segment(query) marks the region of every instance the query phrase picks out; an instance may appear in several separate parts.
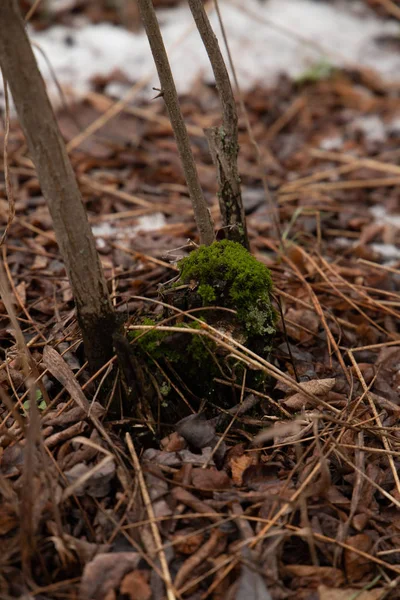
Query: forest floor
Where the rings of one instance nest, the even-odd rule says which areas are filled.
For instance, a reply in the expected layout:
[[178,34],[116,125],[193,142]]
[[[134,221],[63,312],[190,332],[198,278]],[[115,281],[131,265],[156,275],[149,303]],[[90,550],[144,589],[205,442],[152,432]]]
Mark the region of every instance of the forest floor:
[[[7,152],[16,211],[1,250],[11,299],[26,350],[21,354],[18,328],[10,324],[6,302],[0,302],[0,598],[127,600],[173,599],[380,600],[400,597],[400,401],[400,149],[400,87],[387,85],[370,71],[340,70],[322,74],[312,72],[296,83],[284,76],[270,90],[259,87],[245,93],[244,102],[263,161],[281,230],[278,234],[261,182],[260,171],[241,116],[239,168],[253,254],[272,271],[275,297],[283,309],[270,361],[248,360],[241,382],[220,374],[214,384],[229,389],[232,405],[229,411],[215,405],[211,397],[198,413],[194,391],[183,385],[172,421],[165,423],[138,397],[134,416],[125,411],[110,420],[98,399],[105,389],[110,401],[121,392],[120,373],[113,362],[91,379],[86,367],[72,297],[44,199],[20,129],[12,123]],[[129,324],[148,311],[158,297],[159,285],[177,275],[177,261],[188,253],[197,235],[171,128],[161,99],[111,110],[115,102],[102,92],[107,82],[101,80],[82,102],[58,114],[116,308]],[[181,100],[203,188],[217,227],[219,222],[215,172],[202,130],[220,122],[219,101],[213,89],[200,83]],[[246,385],[246,373],[258,368],[269,374],[265,395]],[[0,183],[0,219],[4,227],[10,212],[4,183]],[[172,373],[154,364],[152,373],[168,388],[176,384]],[[164,403],[160,383],[153,407]],[[26,352],[31,356],[31,377],[26,378]],[[224,411],[223,428],[215,416]],[[28,408],[35,397],[38,411]],[[297,380],[305,393],[294,388]]]

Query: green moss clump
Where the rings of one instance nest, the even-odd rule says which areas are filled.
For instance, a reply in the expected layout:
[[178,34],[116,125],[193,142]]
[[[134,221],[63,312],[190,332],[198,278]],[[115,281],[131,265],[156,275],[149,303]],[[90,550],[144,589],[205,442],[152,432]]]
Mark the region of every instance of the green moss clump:
[[203,302],[203,305],[209,305],[217,299],[217,297],[215,291],[211,285],[205,284],[201,284],[198,289],[198,293],[201,297]]
[[181,273],[178,285],[189,283],[195,280],[198,284],[197,292],[201,298],[204,306],[213,304],[235,309],[239,320],[245,328],[249,336],[273,337],[275,331],[276,313],[271,303],[272,280],[269,270],[246,250],[240,243],[224,240],[208,246],[203,246],[194,251],[190,255],[179,262]]
[[180,358],[180,353],[172,348],[168,347],[163,343],[170,334],[169,332],[161,331],[156,328],[156,322],[152,319],[145,317],[141,323],[143,325],[154,326],[155,328],[144,333],[141,331],[132,331],[129,336],[132,339],[138,338],[138,345],[143,351],[156,360],[167,358],[172,362],[177,362]]
[[[129,337],[132,340],[137,338],[137,343],[140,349],[148,355],[151,359],[160,360],[166,359],[172,363],[179,364],[183,364],[188,363],[189,370],[192,368],[196,370],[201,367],[208,366],[212,362],[210,353],[215,352],[215,343],[199,335],[186,333],[187,341],[182,352],[181,343],[174,343],[174,336],[181,335],[158,329],[154,320],[149,318],[143,318],[142,325],[154,326],[154,330],[149,330],[145,332],[138,330],[130,332]],[[196,330],[201,328],[201,322],[197,321],[174,323],[174,326],[179,328]]]

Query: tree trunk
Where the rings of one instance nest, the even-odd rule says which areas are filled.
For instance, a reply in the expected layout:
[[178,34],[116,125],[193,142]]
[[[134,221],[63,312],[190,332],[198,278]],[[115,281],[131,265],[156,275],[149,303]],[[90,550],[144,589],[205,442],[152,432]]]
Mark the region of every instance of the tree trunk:
[[86,354],[91,369],[96,370],[112,356],[112,335],[116,326],[115,316],[111,303],[93,236],[71,164],[63,140],[32,50],[16,0],[0,0],[0,65],[10,88],[18,114],[38,176],[42,191],[50,210],[57,240],[74,296]]

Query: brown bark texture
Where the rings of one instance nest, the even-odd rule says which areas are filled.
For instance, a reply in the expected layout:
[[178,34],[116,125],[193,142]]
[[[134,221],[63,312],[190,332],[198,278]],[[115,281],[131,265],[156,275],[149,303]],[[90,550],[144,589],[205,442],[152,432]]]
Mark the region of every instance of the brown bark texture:
[[211,63],[222,108],[222,126],[210,128],[205,131],[213,161],[217,170],[218,190],[218,196],[221,214],[226,238],[241,243],[246,249],[250,249],[245,214],[241,193],[240,178],[237,165],[237,161],[239,149],[238,138],[238,119],[235,100],[226,66],[217,40],[201,0],[188,0],[189,6]]
[[21,125],[28,143],[30,153],[36,168],[41,188],[49,208],[57,241],[72,289],[84,343],[86,357],[92,370],[97,370],[112,356],[112,335],[116,327],[114,314],[93,236],[73,170],[30,43],[16,0],[0,0],[0,65],[11,92]]

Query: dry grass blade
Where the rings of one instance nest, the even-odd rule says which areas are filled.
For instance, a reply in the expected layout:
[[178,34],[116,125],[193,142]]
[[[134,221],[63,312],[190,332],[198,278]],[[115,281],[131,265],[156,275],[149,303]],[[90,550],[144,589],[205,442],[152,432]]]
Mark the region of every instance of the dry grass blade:
[[[326,320],[324,312],[314,291],[309,283],[295,264],[287,256],[283,256],[283,260],[288,263],[294,272],[308,290],[312,303],[317,313],[320,318],[327,335],[328,340],[334,349],[337,357],[347,381],[351,384],[351,379],[336,340],[334,338]],[[300,252],[309,259],[311,260],[311,258],[302,247],[297,246]]]
[[[2,262],[0,260],[0,295],[14,329],[20,359],[23,365],[25,380],[29,395],[29,422],[27,427],[22,429],[26,435],[26,441],[21,491],[21,513],[20,536],[22,567],[26,577],[31,577],[31,562],[35,552],[36,545],[35,534],[36,526],[34,520],[34,498],[32,494],[34,487],[34,477],[37,466],[38,454],[38,447],[42,442],[38,409],[36,405],[36,388],[32,373],[37,370],[26,343],[12,304],[11,294],[9,290]],[[8,397],[2,394],[2,401]]]
[[130,434],[126,433],[126,440],[136,474],[138,478],[143,501],[147,511],[151,528],[159,557],[160,562],[166,588],[167,596],[168,600],[176,600],[177,596],[173,585],[168,565],[163,547],[160,533],[156,521],[151,501],[143,475],[139,460],[136,453]]
[[[353,353],[350,349],[348,352],[351,361],[354,367],[358,377],[362,385],[364,391],[367,397],[374,416],[376,422],[379,427],[382,428],[382,422],[375,405],[375,403],[368,389],[368,387],[363,376],[361,372],[358,364],[354,357]],[[387,458],[392,472],[399,496],[400,496],[400,480],[398,472],[392,455],[388,453]],[[390,443],[386,436],[382,436],[382,444],[386,450],[391,450]]]

